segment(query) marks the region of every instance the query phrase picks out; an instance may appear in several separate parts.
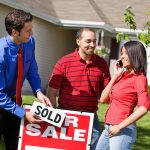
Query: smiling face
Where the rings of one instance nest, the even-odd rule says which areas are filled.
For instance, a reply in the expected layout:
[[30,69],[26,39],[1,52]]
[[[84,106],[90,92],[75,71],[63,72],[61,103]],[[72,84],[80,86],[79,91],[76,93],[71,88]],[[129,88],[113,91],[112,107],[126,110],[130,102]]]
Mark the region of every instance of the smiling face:
[[125,43],[123,48],[121,50],[121,58],[123,65],[123,67],[127,68],[128,71],[133,72],[137,74],[141,73],[145,75],[146,75],[147,65],[147,61],[146,50],[144,46],[141,42],[137,41],[131,41],[133,40],[129,41]]
[[123,47],[121,53],[121,58],[123,65],[123,67],[130,68],[131,68],[131,66],[129,58],[126,50],[125,47]]
[[20,33],[14,29],[12,31],[12,36],[11,36],[13,41],[17,44],[19,44],[23,43],[28,42],[30,37],[32,34],[32,22],[27,22],[23,25],[25,26],[21,29]]
[[96,40],[95,33],[91,31],[83,31],[81,35],[81,37],[77,38],[76,42],[79,47],[79,54],[83,56],[80,57],[84,58],[82,57],[91,57],[94,53],[94,52],[96,45]]

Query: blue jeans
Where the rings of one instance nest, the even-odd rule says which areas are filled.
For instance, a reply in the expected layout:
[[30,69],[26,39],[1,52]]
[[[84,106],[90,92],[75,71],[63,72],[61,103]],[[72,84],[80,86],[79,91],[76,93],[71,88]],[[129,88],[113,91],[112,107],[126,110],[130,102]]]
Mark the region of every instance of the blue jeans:
[[132,148],[132,144],[135,142],[136,138],[137,131],[136,126],[137,125],[133,124],[130,125],[125,128],[120,132],[116,135],[110,138],[109,139],[108,130],[111,125],[105,125],[105,128],[102,133],[98,141],[96,148],[96,150],[131,150]]
[[92,133],[91,142],[91,146],[90,150],[95,150],[99,137],[101,132],[100,131],[100,123],[98,119],[97,113],[95,113],[94,116],[93,128]]

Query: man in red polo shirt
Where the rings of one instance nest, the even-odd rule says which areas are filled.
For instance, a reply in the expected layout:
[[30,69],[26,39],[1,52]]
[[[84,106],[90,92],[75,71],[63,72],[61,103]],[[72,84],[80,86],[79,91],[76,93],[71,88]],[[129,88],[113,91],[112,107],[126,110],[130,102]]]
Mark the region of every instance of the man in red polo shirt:
[[54,107],[56,106],[56,96],[58,91],[59,91],[58,106],[60,109],[67,109],[71,110],[91,112],[95,113],[94,121],[92,138],[91,149],[95,149],[95,146],[100,133],[99,124],[98,118],[96,112],[98,109],[98,99],[101,92],[105,87],[108,83],[110,79],[110,75],[109,70],[107,64],[104,59],[94,54],[94,50],[96,46],[96,38],[94,30],[90,28],[81,28],[77,33],[76,42],[78,46],[73,53],[71,53],[63,57],[59,60],[58,61],[55,66],[51,77],[49,81],[48,97],[49,97]]

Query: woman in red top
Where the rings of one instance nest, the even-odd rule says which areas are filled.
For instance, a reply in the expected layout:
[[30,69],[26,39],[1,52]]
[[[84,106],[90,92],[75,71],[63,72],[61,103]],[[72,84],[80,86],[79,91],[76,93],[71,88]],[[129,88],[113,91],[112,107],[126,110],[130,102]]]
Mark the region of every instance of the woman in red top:
[[[148,97],[147,85],[146,70],[147,66],[146,51],[142,43],[138,41],[129,41],[124,44],[121,50],[121,59],[122,65],[119,65],[119,60],[116,64],[114,71],[114,75],[109,83],[103,91],[101,95],[100,102],[105,103],[110,100],[109,108],[107,110],[105,117],[105,128],[102,134],[99,139],[98,143],[96,147],[97,150],[132,150],[132,145],[135,141],[136,137],[136,127],[135,122],[139,119],[146,114],[150,106],[150,101]],[[134,107],[139,106],[136,108]]]

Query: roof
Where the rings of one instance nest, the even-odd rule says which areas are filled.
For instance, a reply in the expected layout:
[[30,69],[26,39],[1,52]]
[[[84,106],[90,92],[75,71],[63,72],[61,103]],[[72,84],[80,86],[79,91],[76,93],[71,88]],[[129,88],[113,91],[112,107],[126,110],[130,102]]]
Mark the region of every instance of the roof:
[[125,24],[123,20],[122,19],[123,14],[127,5],[133,6],[132,7],[133,12],[135,15],[135,19],[137,23],[137,28],[139,29],[143,29],[143,26],[145,22],[149,19],[150,19],[150,16],[146,15],[146,10],[147,12],[150,7],[150,1],[148,0],[119,0],[121,1],[115,0],[31,0],[0,0],[0,3],[16,8],[25,9],[23,10],[29,11],[35,16],[39,18],[43,19],[56,25],[66,27],[74,27],[72,28],[87,26],[97,28],[102,28],[110,32],[114,33],[119,30],[127,32],[131,32]]

